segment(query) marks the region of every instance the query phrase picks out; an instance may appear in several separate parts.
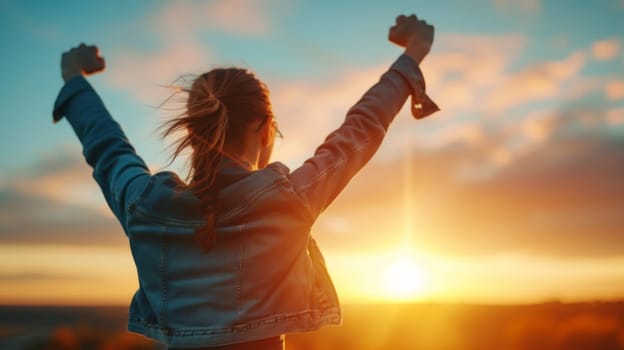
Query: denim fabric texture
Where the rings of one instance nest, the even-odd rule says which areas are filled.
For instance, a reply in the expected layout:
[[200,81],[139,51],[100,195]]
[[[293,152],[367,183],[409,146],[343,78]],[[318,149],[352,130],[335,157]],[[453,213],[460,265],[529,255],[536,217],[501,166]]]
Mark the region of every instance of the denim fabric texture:
[[225,158],[217,178],[218,185],[217,246],[205,254],[194,241],[194,229],[203,224],[201,204],[175,173],[167,171],[151,174],[144,161],[139,157],[119,126],[112,118],[94,90],[84,77],[75,77],[66,83],[55,102],[53,117],[56,122],[65,116],[83,145],[83,153],[109,206],[125,231],[137,270],[139,287],[130,304],[128,329],[173,347],[186,348],[223,345],[251,341],[293,332],[311,331],[327,325],[339,325],[342,321],[340,304],[321,252],[311,234],[312,224],[377,150],[390,124],[409,96],[423,107],[411,112],[420,117],[436,112],[437,106],[426,96],[424,81],[417,64],[408,56],[402,55],[394,63],[348,112],[342,125],[328,136],[309,159],[292,172],[283,163],[275,162],[260,170],[250,171]]

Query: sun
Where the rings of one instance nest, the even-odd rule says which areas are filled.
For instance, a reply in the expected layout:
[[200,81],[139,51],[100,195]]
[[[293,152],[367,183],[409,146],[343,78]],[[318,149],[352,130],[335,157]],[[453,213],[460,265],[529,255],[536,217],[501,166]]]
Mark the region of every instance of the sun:
[[427,287],[427,278],[426,274],[420,266],[415,262],[413,257],[407,254],[401,254],[389,263],[384,272],[383,280],[383,285],[385,293],[389,298],[396,300],[407,300],[416,298],[423,295],[426,291]]

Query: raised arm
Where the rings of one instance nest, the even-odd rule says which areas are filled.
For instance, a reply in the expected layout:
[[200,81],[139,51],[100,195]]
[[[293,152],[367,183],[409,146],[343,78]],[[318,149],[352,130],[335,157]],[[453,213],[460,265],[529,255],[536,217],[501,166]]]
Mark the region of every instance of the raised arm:
[[100,187],[109,206],[118,219],[124,224],[126,206],[133,197],[146,186],[150,178],[149,170],[142,159],[136,154],[134,149],[125,136],[118,123],[114,121],[101,100],[84,76],[103,71],[105,67],[104,59],[100,57],[97,47],[83,44],[64,53],[61,62],[61,71],[63,79],[66,83],[60,92],[55,102],[53,113],[54,121],[59,121],[64,115],[71,125],[83,146],[83,153],[87,162],[93,169],[93,175]]
[[399,16],[396,20],[396,24],[389,29],[389,40],[405,48],[405,53],[398,58],[386,73],[382,75],[378,83],[371,87],[355,105],[349,110],[343,123],[338,129],[331,133],[317,149],[312,157],[305,161],[303,165],[292,172],[290,177],[297,193],[309,210],[312,217],[319,215],[335,198],[351,179],[370,159],[378,149],[390,124],[405,102],[408,96],[412,96],[411,112],[417,118],[422,118],[438,110],[437,106],[425,93],[424,79],[418,65],[429,51],[433,41],[433,27],[413,16]]

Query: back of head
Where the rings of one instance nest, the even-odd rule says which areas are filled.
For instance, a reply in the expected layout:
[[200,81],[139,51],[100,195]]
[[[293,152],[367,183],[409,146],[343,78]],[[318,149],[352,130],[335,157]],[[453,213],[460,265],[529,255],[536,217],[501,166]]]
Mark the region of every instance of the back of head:
[[193,80],[190,88],[182,88],[188,95],[184,112],[164,124],[164,136],[181,133],[183,136],[179,138],[173,154],[174,159],[186,148],[191,147],[190,166],[188,178],[190,190],[199,198],[204,206],[206,224],[196,231],[196,239],[207,252],[216,242],[215,226],[217,210],[214,199],[214,190],[213,186],[220,163],[224,154],[224,146],[245,147],[247,133],[252,125],[270,122],[272,114],[267,87],[248,70],[236,68],[218,68],[202,74]]

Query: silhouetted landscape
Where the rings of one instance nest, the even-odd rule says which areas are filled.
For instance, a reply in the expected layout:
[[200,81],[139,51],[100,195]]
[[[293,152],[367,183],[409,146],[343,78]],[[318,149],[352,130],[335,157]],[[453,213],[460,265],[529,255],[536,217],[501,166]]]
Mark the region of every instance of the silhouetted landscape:
[[[400,304],[344,305],[344,326],[326,328],[314,333],[288,335],[286,344],[288,350],[337,349],[443,349],[482,350],[486,349],[527,350],[557,349],[576,350],[598,350],[624,349],[624,301],[565,304],[556,302],[532,305],[496,306],[453,304]],[[127,307],[35,307],[5,306],[0,308],[0,348],[8,350],[37,349],[63,350],[76,349],[112,349],[131,350],[165,349],[166,347],[126,331]]]

